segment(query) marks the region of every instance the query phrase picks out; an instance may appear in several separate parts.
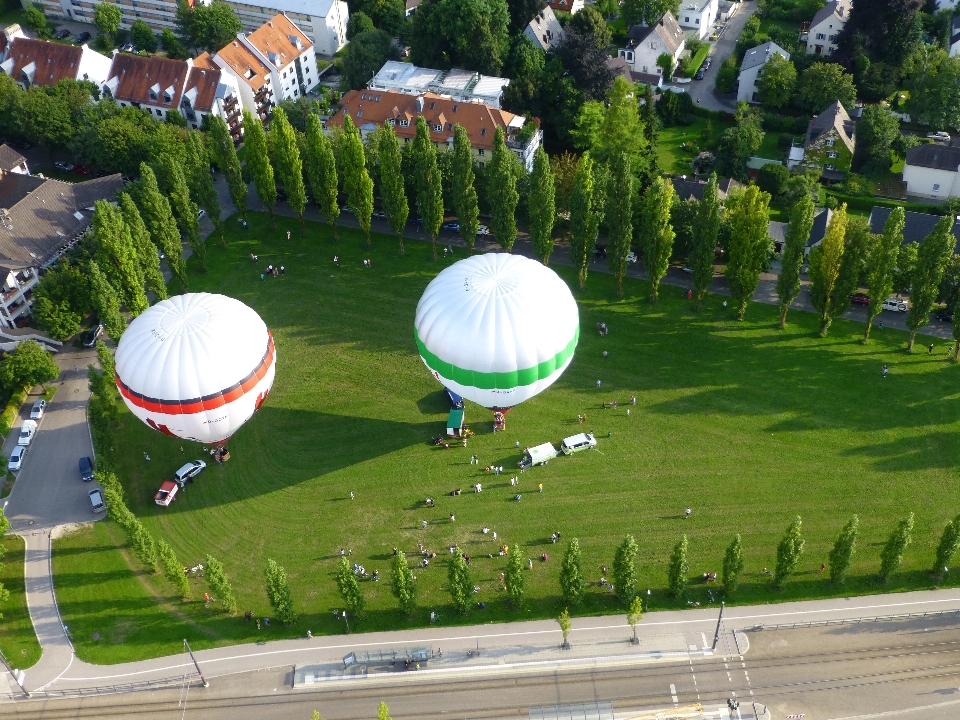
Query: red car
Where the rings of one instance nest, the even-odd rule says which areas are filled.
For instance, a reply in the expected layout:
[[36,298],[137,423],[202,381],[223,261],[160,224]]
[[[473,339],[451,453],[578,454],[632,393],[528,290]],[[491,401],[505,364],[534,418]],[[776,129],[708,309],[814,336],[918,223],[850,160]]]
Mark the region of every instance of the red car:
[[73,170],[74,174],[85,175],[89,175],[91,172],[90,168],[86,166],[75,166]]
[[868,305],[870,301],[869,296],[864,293],[857,292],[851,295],[850,298],[851,303],[858,305]]

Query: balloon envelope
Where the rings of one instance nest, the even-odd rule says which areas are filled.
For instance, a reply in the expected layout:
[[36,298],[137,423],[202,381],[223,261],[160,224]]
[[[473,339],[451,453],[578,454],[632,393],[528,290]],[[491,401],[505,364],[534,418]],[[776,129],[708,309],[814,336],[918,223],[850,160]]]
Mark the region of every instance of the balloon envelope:
[[458,262],[442,271],[427,287],[418,304],[415,322],[415,336],[421,358],[436,379],[455,392],[487,408],[510,408],[534,396],[555,382],[572,360],[579,336],[579,322],[577,305],[567,285],[550,269],[537,262],[521,256],[497,253],[474,256]]
[[271,333],[257,313],[238,300],[218,294],[196,293],[176,296],[158,303],[133,320],[121,338],[116,353],[116,384],[128,408],[142,421],[157,430],[173,436],[208,443],[219,443],[227,439],[249,419],[269,393],[275,376],[276,351]]

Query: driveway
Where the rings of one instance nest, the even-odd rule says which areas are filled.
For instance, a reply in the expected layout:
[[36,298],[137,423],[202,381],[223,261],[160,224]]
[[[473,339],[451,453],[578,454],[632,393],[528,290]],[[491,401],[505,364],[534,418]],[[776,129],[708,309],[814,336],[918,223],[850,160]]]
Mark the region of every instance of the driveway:
[[723,35],[713,46],[709,55],[712,60],[712,65],[705,73],[703,81],[694,81],[685,87],[694,102],[707,109],[734,112],[736,108],[736,101],[721,97],[716,91],[715,85],[720,66],[725,59],[733,54],[736,44],[748,20],[757,11],[757,2],[753,0],[744,0],[739,11],[729,22],[727,28]]

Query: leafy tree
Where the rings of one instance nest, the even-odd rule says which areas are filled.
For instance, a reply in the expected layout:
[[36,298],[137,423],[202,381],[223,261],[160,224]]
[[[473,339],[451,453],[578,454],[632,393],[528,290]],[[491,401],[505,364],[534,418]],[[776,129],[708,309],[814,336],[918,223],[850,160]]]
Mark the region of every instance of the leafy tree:
[[822,112],[834,102],[838,101],[846,108],[852,108],[856,101],[856,89],[853,82],[853,76],[844,72],[842,66],[834,63],[815,62],[802,73],[796,87],[797,103],[814,114]]
[[341,556],[336,573],[337,586],[345,605],[351,616],[358,619],[364,617],[365,599],[357,575],[352,569],[346,556]]
[[638,595],[637,586],[638,582],[635,561],[639,548],[632,535],[627,535],[616,550],[613,561],[612,570],[612,576],[615,592],[625,607],[630,607],[634,600]]
[[802,524],[801,519],[798,515],[788,528],[777,549],[777,558],[773,584],[778,588],[782,588],[787,579],[795,572],[801,558],[805,541],[801,533]]
[[168,156],[164,156],[155,168],[160,183],[168,195],[170,205],[180,232],[191,248],[202,272],[206,272],[206,246],[205,241],[201,239],[199,229],[198,208],[191,198],[183,167]]
[[366,0],[362,6],[364,12],[371,18],[375,26],[393,36],[400,35],[406,24],[406,8],[404,0]]
[[[548,58],[548,65],[553,58],[559,59],[562,72],[570,81],[580,100],[602,100],[610,90],[617,74],[606,62],[608,58],[609,33],[602,30],[595,30],[588,24],[581,25],[569,23],[558,43],[552,45]],[[545,85],[542,97],[554,100],[556,96],[548,94],[554,90]],[[555,109],[566,112],[562,102],[555,104]]]
[[[607,220],[610,249],[608,264],[616,279],[618,297],[622,295],[622,281],[627,269],[627,259],[633,236],[632,212],[633,180],[629,158],[624,152],[614,158],[608,184],[608,198],[605,212]],[[669,187],[672,193],[672,183]],[[668,232],[673,232],[671,227]]]
[[726,203],[727,224],[730,230],[729,260],[725,273],[731,289],[731,294],[738,304],[738,320],[743,319],[747,302],[753,295],[764,263],[769,256],[771,243],[768,234],[768,211],[770,196],[751,185],[742,192],[729,196]]
[[960,129],[960,89],[956,86],[960,80],[960,60],[955,57],[950,57],[944,49],[920,44],[905,64],[904,82],[908,92],[906,109],[915,121],[938,128]]
[[516,543],[511,548],[508,556],[507,567],[505,573],[505,582],[507,595],[510,603],[515,609],[521,608],[524,600],[525,590],[524,563],[520,548]]
[[177,15],[176,22],[180,33],[186,41],[196,47],[201,47],[211,52],[218,50],[233,41],[238,33],[242,30],[242,25],[233,8],[223,0],[214,0],[209,5],[201,3],[189,4],[184,0],[179,0],[177,4]]
[[171,546],[164,539],[158,539],[156,543],[157,555],[164,572],[165,577],[176,587],[179,595],[182,599],[186,599],[190,597],[190,589],[188,580],[183,570],[183,566],[180,562]]
[[924,239],[917,252],[917,262],[911,278],[911,295],[906,324],[910,331],[908,351],[912,351],[917,330],[929,324],[929,316],[938,292],[943,273],[955,247],[956,240],[952,233],[954,221],[953,215],[947,215],[939,221],[931,234]]
[[[459,232],[471,254],[479,227],[479,215],[478,196],[475,186],[475,172],[473,164],[471,144],[466,130],[458,123],[454,129],[454,140],[450,182],[452,186],[451,194],[453,207],[460,224]],[[531,217],[531,237],[534,232],[532,215]]]
[[378,708],[378,713],[377,720],[393,720],[389,714],[389,710],[387,704],[381,701]]
[[408,36],[411,44],[411,61],[417,65],[442,68],[459,67],[489,75],[499,75],[509,50],[510,36],[510,14],[505,0],[436,0],[421,5],[413,16]]
[[277,167],[277,174],[287,195],[287,201],[291,208],[297,212],[301,225],[302,230],[304,226],[303,215],[306,203],[306,193],[303,176],[303,168],[300,152],[294,130],[290,124],[283,108],[278,107],[274,109],[271,127],[273,142],[274,161]]
[[379,137],[378,152],[380,165],[381,191],[384,209],[391,229],[397,234],[400,245],[400,254],[404,255],[403,234],[409,214],[409,207],[405,191],[401,165],[402,161],[401,147],[392,127],[385,124]]
[[126,320],[120,311],[120,300],[117,290],[111,286],[106,276],[94,260],[90,260],[88,270],[89,284],[94,306],[106,331],[114,340],[119,341],[120,337],[126,328]]
[[738,533],[725,552],[722,569],[722,580],[726,594],[730,595],[734,594],[739,586],[740,578],[744,565],[741,537]]
[[128,193],[124,192],[119,194],[119,203],[124,222],[130,234],[131,242],[135,250],[138,263],[146,284],[146,288],[154,293],[158,300],[166,299],[167,295],[165,282],[161,270],[156,246],[151,241],[149,232],[136,206]]
[[838,48],[832,56],[847,66],[857,65],[870,69],[874,66],[888,64],[890,68],[899,69],[919,41],[915,17],[922,4],[921,0],[859,0],[856,8],[851,9],[849,17],[836,40]]
[[631,627],[633,634],[632,640],[634,644],[638,643],[636,632],[636,625],[642,620],[643,614],[643,607],[642,598],[638,595],[633,598],[630,604],[627,615],[627,624]]
[[918,258],[918,243],[908,243],[902,245],[897,252],[897,259],[893,279],[894,285],[893,290],[898,293],[905,292],[909,292],[915,270],[917,266]]
[[933,574],[940,580],[960,550],[960,513],[955,518],[946,525],[937,548],[936,553],[933,570]]
[[341,69],[343,81],[349,89],[363,89],[376,72],[389,60],[399,60],[399,52],[390,35],[381,30],[370,30],[356,35],[347,46],[341,59]]
[[868,219],[860,216],[848,216],[844,241],[844,251],[840,271],[831,297],[830,306],[832,317],[836,318],[850,307],[850,296],[860,287],[860,279],[867,274],[867,260],[878,237],[872,233]]
[[832,305],[834,298],[834,289],[841,271],[845,246],[844,242],[847,222],[846,205],[842,204],[833,214],[828,223],[825,235],[820,244],[812,249],[809,255],[809,269],[811,302],[820,314],[820,336],[825,336],[832,321],[836,314]]
[[190,57],[190,53],[172,31],[168,29],[164,29],[161,33],[160,41],[163,48],[166,52],[167,57],[171,59],[180,60],[186,59]]
[[237,603],[230,583],[221,562],[211,555],[207,553],[204,565],[205,576],[216,598],[227,613],[232,614],[237,611]]
[[36,6],[31,3],[24,10],[23,15],[24,25],[35,32],[40,39],[48,39],[53,35],[44,12]]
[[221,244],[225,247],[225,239],[219,198],[210,169],[208,153],[202,134],[196,131],[190,131],[187,136],[188,163],[186,168],[187,174],[186,180],[190,189],[191,196],[199,207],[203,208],[214,227],[221,240]]
[[458,547],[449,566],[448,581],[451,597],[455,606],[461,614],[468,614],[472,602],[473,582],[469,568],[461,551]]
[[184,290],[186,289],[186,276],[185,265],[182,259],[182,245],[179,231],[169,201],[160,193],[156,177],[153,171],[146,163],[142,163],[140,169],[141,175],[138,196],[136,200],[139,211],[155,245],[164,254],[171,271],[179,281]]
[[399,551],[393,556],[392,573],[392,592],[398,601],[401,611],[408,616],[412,614],[416,607],[416,597],[417,591],[413,575],[408,565],[403,551]]
[[30,388],[39,384],[45,392],[45,383],[56,379],[59,375],[60,370],[50,353],[43,348],[40,344],[32,340],[26,340],[19,343],[12,352],[6,353],[0,361],[0,384],[3,388],[14,391],[18,388],[25,387]]
[[152,29],[143,20],[138,18],[131,26],[130,35],[131,41],[138,50],[142,50],[152,54],[155,53],[158,47],[158,40]]
[[277,191],[273,168],[271,164],[265,132],[261,120],[257,117],[252,116],[249,111],[243,110],[243,126],[245,130],[246,164],[254,185],[257,194],[270,213],[271,227],[275,227],[274,216],[274,209],[277,199]]
[[954,352],[951,361],[956,363],[960,357],[960,313],[955,312],[952,330],[952,336],[954,340]]
[[775,108],[781,108],[791,104],[794,98],[794,93],[797,80],[797,73],[793,62],[774,52],[763,67],[762,75],[756,83],[759,101],[766,107]]
[[873,244],[872,251],[867,260],[867,285],[870,297],[867,313],[867,322],[863,340],[864,344],[868,341],[872,322],[881,311],[883,301],[889,297],[893,289],[894,271],[897,264],[899,250],[903,241],[903,230],[905,222],[905,210],[899,206],[890,213],[878,241]]
[[838,586],[844,584],[847,572],[850,566],[853,554],[855,553],[858,534],[858,516],[854,515],[846,525],[837,539],[829,555],[830,574],[831,582]]
[[543,148],[539,147],[535,152],[533,171],[531,175],[529,203],[529,233],[536,254],[546,266],[554,247],[552,232],[556,216],[554,175],[550,166],[550,160]]
[[[10,525],[9,520],[5,517],[3,508],[0,508],[0,542],[9,529]],[[9,599],[10,593],[0,582],[0,604],[7,602]],[[5,551],[1,543],[0,546],[0,560],[4,557]],[[2,619],[2,613],[0,613],[0,619]]]
[[745,103],[741,103],[736,116],[736,123],[733,128],[726,129],[720,139],[717,156],[717,171],[720,175],[731,176],[743,182],[747,182],[746,162],[759,151],[764,136],[760,116],[748,108]]
[[900,522],[880,552],[881,559],[880,578],[884,584],[888,583],[891,575],[899,569],[905,549],[912,541],[912,532],[914,524],[914,517],[912,512]]
[[100,32],[111,36],[115,35],[123,19],[120,9],[117,5],[106,2],[102,2],[95,5],[93,23]]
[[311,116],[307,122],[305,157],[306,169],[312,196],[324,217],[330,224],[334,234],[334,239],[338,238],[336,223],[340,213],[338,201],[338,181],[336,163],[331,143],[324,132],[319,117]]
[[674,69],[674,56],[668,53],[661,53],[656,60],[656,65],[661,69],[664,79],[669,81],[672,77]]
[[570,237],[571,259],[574,266],[579,272],[579,282],[581,289],[586,281],[588,265],[595,246],[600,219],[597,215],[593,181],[594,164],[589,152],[584,152],[579,161],[570,202]]
[[688,541],[685,533],[675,546],[670,561],[668,572],[668,581],[671,594],[677,599],[681,599],[685,591],[687,585],[689,572],[689,564],[687,556],[688,548]]
[[680,6],[679,0],[623,0],[620,10],[625,26],[627,30],[642,22],[651,25],[657,23],[667,11],[676,16]]
[[144,290],[144,275],[141,269],[138,255],[120,209],[103,200],[95,202],[95,211],[93,219],[93,232],[97,248],[96,255],[99,266],[105,273],[112,286],[118,291],[131,315],[135,317],[147,309],[149,305]]
[[18,93],[12,109],[14,124],[27,139],[46,150],[52,159],[53,149],[66,147],[77,131],[71,115],[70,108],[58,97],[43,86],[33,85],[25,92]]
[[780,307],[780,329],[785,328],[787,314],[789,307],[800,291],[800,273],[804,258],[804,252],[814,220],[815,206],[807,193],[793,207],[781,255],[781,270],[776,286]]
[[887,105],[878,104],[864,106],[861,117],[857,123],[856,140],[856,146],[857,154],[862,157],[868,167],[885,171],[889,169],[891,163],[890,154],[893,144],[900,135],[900,120]]
[[697,304],[696,309],[700,310],[702,298],[712,281],[714,270],[715,250],[717,245],[720,225],[720,203],[718,194],[716,173],[710,176],[705,188],[702,199],[697,203],[694,229],[688,260],[692,270],[692,278],[696,293]]
[[347,40],[351,40],[356,36],[362,33],[376,30],[372,19],[362,11],[358,11],[350,15],[347,25],[346,32]]
[[560,583],[564,600],[568,605],[576,607],[582,603],[584,597],[586,584],[583,574],[580,546],[577,538],[573,538],[568,546],[561,564],[560,575]]
[[641,175],[647,171],[650,162],[649,157],[650,146],[645,133],[645,125],[640,116],[635,95],[636,89],[622,77],[617,77],[604,100],[585,102],[576,118],[573,134],[579,148],[588,149],[596,162],[611,164],[620,153],[626,153],[635,175]]
[[425,231],[431,236],[434,260],[437,260],[436,238],[443,220],[444,212],[442,190],[442,179],[437,160],[437,151],[430,138],[429,128],[424,117],[420,115],[417,119],[416,134],[411,145],[418,179],[417,188],[417,202]]
[[638,241],[642,249],[645,270],[650,277],[652,286],[652,301],[657,302],[659,284],[666,273],[672,252],[675,234],[670,222],[671,207],[675,196],[672,183],[658,177],[644,195]]
[[721,63],[717,73],[716,84],[717,91],[723,93],[731,93],[736,86],[738,78],[738,68],[735,56],[729,56]]
[[563,647],[568,647],[567,639],[572,625],[568,609],[565,607],[558,617],[557,620],[561,630],[563,638]]
[[505,141],[505,133],[502,127],[498,127],[494,138],[493,155],[488,171],[491,212],[491,230],[495,238],[505,252],[510,252],[516,238],[516,210],[519,199],[519,194],[516,189],[516,176],[513,167],[518,161],[515,154],[507,148]]
[[44,331],[55,340],[64,341],[76,334],[80,329],[82,319],[80,315],[74,312],[66,300],[55,303],[49,297],[37,295],[31,313],[33,320],[38,328]]
[[521,34],[529,22],[543,9],[540,0],[507,0],[507,6],[510,17],[510,30],[511,34]]
[[266,567],[266,589],[269,601],[280,621],[285,624],[291,624],[297,622],[297,615],[294,609],[292,595],[288,583],[285,569],[272,559],[268,559]]
[[773,197],[777,197],[786,192],[788,182],[791,176],[790,170],[784,165],[777,163],[767,163],[758,171],[757,178],[757,184],[761,190],[767,192]]

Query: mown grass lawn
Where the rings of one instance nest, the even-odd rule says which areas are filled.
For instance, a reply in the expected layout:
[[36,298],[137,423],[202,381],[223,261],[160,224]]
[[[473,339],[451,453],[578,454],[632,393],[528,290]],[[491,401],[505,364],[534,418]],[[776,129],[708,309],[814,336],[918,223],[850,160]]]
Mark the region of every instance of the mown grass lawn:
[[[658,163],[662,171],[675,174],[692,174],[691,161],[703,150],[715,151],[721,135],[733,123],[710,119],[711,131],[709,139],[704,139],[704,128],[707,122],[705,118],[696,117],[693,125],[665,127],[658,132],[657,151]],[[691,142],[695,144],[695,150],[680,147]]]
[[0,546],[6,552],[0,564],[0,583],[10,594],[9,599],[0,605],[0,648],[11,666],[17,670],[31,668],[40,658],[41,650],[30,619],[26,600],[24,580],[24,561],[25,543],[21,537],[9,535],[0,540]]
[[[128,503],[153,534],[171,542],[184,565],[195,565],[209,552],[224,562],[239,601],[241,617],[227,618],[203,604],[204,581],[195,581],[193,601],[175,601],[166,582],[132,569],[112,543],[123,534],[110,523],[56,542],[57,597],[81,657],[104,663],[179,651],[184,637],[197,647],[294,635],[343,632],[330,611],[342,607],[332,575],[341,546],[384,581],[363,583],[369,614],[354,630],[426,626],[430,610],[439,611],[441,624],[552,617],[562,608],[557,577],[565,541],[579,537],[590,591],[580,613],[619,613],[617,602],[596,584],[625,533],[636,536],[641,589],[652,588],[652,608],[678,607],[665,591],[669,551],[684,532],[690,537],[691,587],[685,599],[718,603],[721,589],[698,581],[703,572],[719,572],[724,550],[736,532],[743,536],[746,560],[744,584],[733,602],[754,603],[929,587],[934,548],[944,524],[960,511],[960,484],[956,467],[960,422],[959,370],[940,354],[904,354],[905,333],[875,330],[869,347],[858,344],[863,325],[837,321],[826,339],[815,337],[815,316],[794,311],[787,331],[776,330],[777,308],[753,304],[742,324],[711,295],[698,316],[677,288],[663,287],[659,304],[649,304],[649,284],[627,280],[623,299],[616,299],[612,277],[594,272],[580,291],[569,268],[557,267],[579,301],[582,338],[572,365],[552,388],[510,412],[506,433],[490,433],[491,413],[468,403],[466,415],[477,435],[466,448],[434,448],[430,439],[444,431],[447,403],[416,353],[411,327],[418,298],[431,278],[453,260],[432,261],[429,244],[407,241],[407,256],[399,257],[395,240],[378,235],[369,250],[358,233],[345,229],[335,244],[324,227],[309,224],[303,237],[295,220],[279,218],[273,230],[265,216],[252,214],[246,233],[231,219],[227,249],[210,247],[208,275],[191,270],[191,291],[222,291],[255,307],[276,336],[278,377],[266,405],[230,441],[231,461],[210,467],[167,509],[152,504],[154,491],[186,459],[200,457],[200,446],[159,435],[126,414],[116,438]],[[296,627],[257,631],[241,620],[243,610],[270,616],[262,575],[268,557],[285,566],[301,618]],[[389,564],[394,546],[415,557],[418,540],[439,555],[429,568],[417,570],[421,609],[411,618],[401,617],[390,591]],[[522,447],[561,439],[582,429],[596,431],[599,448],[528,471],[520,477],[521,502],[508,482]],[[485,609],[455,616],[446,589],[446,548],[456,543],[466,550]],[[781,592],[772,589],[762,569],[773,566],[777,542],[795,515],[803,516],[806,547],[799,573]],[[839,530],[854,512],[860,515],[862,535],[848,586],[835,589],[819,571]],[[527,577],[528,603],[521,613],[509,609],[498,586],[505,563],[496,553],[500,542],[520,545],[535,562]],[[879,548],[902,515],[916,513],[916,531],[900,571],[887,587],[877,583]],[[259,269],[269,263],[285,265],[286,276],[260,280]],[[482,471],[490,463],[508,470],[498,479]],[[602,339],[593,331],[597,321],[606,321],[611,333]],[[498,531],[499,543],[479,531],[484,525]],[[553,546],[549,536],[559,529],[564,541]],[[626,401],[634,394],[638,402],[627,417]],[[436,508],[424,509],[424,497],[436,498]],[[469,465],[470,454],[479,454],[480,467]],[[600,409],[614,399],[620,409]],[[483,494],[468,491],[479,480]]]

